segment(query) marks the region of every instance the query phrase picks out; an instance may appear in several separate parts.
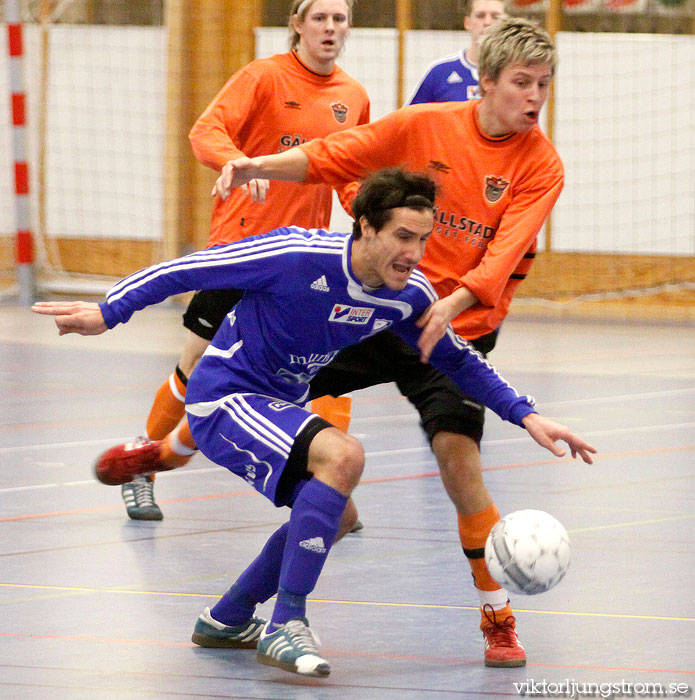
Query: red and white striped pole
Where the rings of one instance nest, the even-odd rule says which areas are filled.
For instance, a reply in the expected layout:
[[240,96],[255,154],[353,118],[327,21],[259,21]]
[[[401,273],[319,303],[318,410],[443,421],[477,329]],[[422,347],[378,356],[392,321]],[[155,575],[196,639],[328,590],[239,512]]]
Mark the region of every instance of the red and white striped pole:
[[34,249],[30,221],[29,192],[29,177],[26,148],[26,101],[24,87],[23,62],[23,29],[21,24],[18,0],[5,0],[5,12],[8,31],[9,71],[13,138],[16,227],[15,257],[20,303],[26,305],[32,304],[36,296],[34,276]]

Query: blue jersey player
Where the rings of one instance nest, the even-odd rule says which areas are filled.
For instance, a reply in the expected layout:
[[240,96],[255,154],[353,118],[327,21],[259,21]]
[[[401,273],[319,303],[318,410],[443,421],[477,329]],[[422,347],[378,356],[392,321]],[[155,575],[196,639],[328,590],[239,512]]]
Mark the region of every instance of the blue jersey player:
[[[306,619],[306,596],[313,590],[332,544],[349,529],[355,517],[349,496],[358,483],[364,467],[364,452],[357,440],[303,408],[311,378],[343,348],[388,327],[417,349],[417,319],[437,296],[417,266],[432,228],[435,185],[429,178],[394,168],[379,172],[364,182],[353,205],[356,221],[351,235],[288,227],[147,268],[122,280],[108,294],[105,303],[51,302],[35,304],[34,311],[55,316],[60,333],[98,334],[128,320],[135,311],[184,291],[230,287],[246,290],[243,298],[230,313],[190,378],[186,403],[192,433],[203,454],[241,477],[276,505],[291,507],[290,519],[270,536],[262,551],[212,609],[207,607],[196,622],[192,641],[206,647],[257,647],[258,661],[304,675],[327,676],[331,670]],[[472,396],[509,421],[526,428],[538,443],[560,456],[565,453],[554,441],[565,440],[573,453],[590,463],[594,449],[566,428],[535,413],[532,399],[513,390],[478,353],[450,330],[432,352],[431,360]],[[111,465],[130,464],[132,456],[157,454],[159,443],[112,447]],[[278,595],[270,622],[255,616],[256,604]]]
[[478,42],[483,31],[489,26],[505,16],[505,5],[503,0],[467,0],[464,21],[464,26],[471,38],[469,47],[456,53],[437,60],[429,66],[406,104],[413,104],[437,102],[462,101],[480,98],[478,66]]

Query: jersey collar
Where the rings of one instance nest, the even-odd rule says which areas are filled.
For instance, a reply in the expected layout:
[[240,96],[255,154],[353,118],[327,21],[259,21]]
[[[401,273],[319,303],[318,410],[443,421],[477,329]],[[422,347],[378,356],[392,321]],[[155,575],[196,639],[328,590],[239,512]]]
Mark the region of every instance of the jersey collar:
[[300,59],[296,50],[292,50],[290,54],[296,62],[298,66],[304,71],[308,73],[313,77],[318,78],[323,80],[332,79],[336,72],[337,67],[335,64],[331,73],[327,74],[318,73],[312,70],[305,64]]

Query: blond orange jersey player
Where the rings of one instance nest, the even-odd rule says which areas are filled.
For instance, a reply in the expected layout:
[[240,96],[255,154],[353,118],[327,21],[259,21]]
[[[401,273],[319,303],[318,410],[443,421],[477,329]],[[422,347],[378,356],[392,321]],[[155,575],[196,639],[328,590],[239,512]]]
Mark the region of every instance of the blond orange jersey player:
[[525,651],[519,643],[507,594],[489,575],[483,557],[485,538],[500,515],[483,482],[479,447],[484,419],[484,409],[456,391],[426,360],[450,321],[457,333],[484,352],[490,351],[516,288],[528,271],[535,253],[537,235],[563,187],[563,168],[555,149],[537,126],[555,69],[556,53],[550,36],[531,21],[508,17],[485,31],[479,50],[481,100],[408,106],[372,124],[341,132],[278,155],[234,161],[224,168],[215,188],[221,196],[254,177],[337,184],[364,177],[367,173],[394,164],[431,175],[440,186],[433,233],[420,266],[441,296],[421,318],[420,357],[413,353],[408,371],[402,357],[396,362],[392,355],[408,353],[388,331],[343,352],[312,381],[312,391],[338,394],[375,383],[394,381],[420,412],[422,424],[430,440],[446,490],[457,508],[460,539],[473,572],[480,602],[487,666],[518,666],[526,663]]
[[[254,61],[233,75],[196,122],[189,135],[194,153],[200,162],[219,171],[228,162],[240,156],[281,152],[301,143],[369,121],[369,101],[365,88],[335,64],[349,33],[353,0],[294,0],[290,12],[290,52]],[[155,440],[162,439],[171,432],[172,459],[183,465],[196,450],[183,416],[187,380],[224,318],[242,294],[233,290],[203,292],[196,295],[184,315],[184,324],[188,332],[176,369],[158,390],[147,423],[147,438]],[[275,183],[268,193],[266,203],[255,202],[240,190],[224,201],[217,196],[214,201],[209,246],[230,242],[291,224],[307,227],[329,227],[333,189],[327,184],[299,185],[292,183]],[[123,486],[122,494],[130,517],[138,519],[162,519],[162,513],[154,500],[152,476],[146,476]],[[349,398],[340,398],[322,410],[315,401],[314,408],[339,427],[346,428],[349,420]],[[267,182],[254,181],[249,187],[254,194],[267,189]]]

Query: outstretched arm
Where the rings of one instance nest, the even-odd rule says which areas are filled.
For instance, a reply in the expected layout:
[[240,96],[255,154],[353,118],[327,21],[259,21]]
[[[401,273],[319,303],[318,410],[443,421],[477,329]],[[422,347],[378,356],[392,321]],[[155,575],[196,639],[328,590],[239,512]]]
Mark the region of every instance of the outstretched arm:
[[524,427],[537,443],[559,457],[564,456],[567,452],[555,443],[559,440],[565,441],[570,448],[573,459],[580,456],[585,463],[594,464],[591,455],[597,452],[595,448],[574,434],[565,426],[555,422],[536,413],[530,413],[522,419]]
[[211,195],[219,195],[224,201],[229,195],[232,188],[244,185],[254,179],[278,180],[287,181],[303,181],[306,177],[308,169],[309,160],[302,150],[296,147],[278,154],[251,158],[243,157],[227,162],[216,182]]
[[[451,378],[464,392],[492,410],[503,419],[524,428],[538,444],[561,458],[567,452],[555,443],[561,439],[569,445],[573,458],[579,455],[586,464],[593,464],[591,454],[597,452],[595,448],[574,434],[566,427],[536,413],[534,406],[535,402],[531,397],[519,395],[483,357],[449,327],[441,341],[433,349],[432,364]],[[403,323],[394,325],[394,330],[417,351],[420,332],[412,318]]]
[[33,312],[44,315],[51,315],[55,317],[55,322],[60,335],[71,333],[78,333],[85,336],[102,334],[108,329],[98,303],[79,301],[72,302],[36,302],[32,307]]

